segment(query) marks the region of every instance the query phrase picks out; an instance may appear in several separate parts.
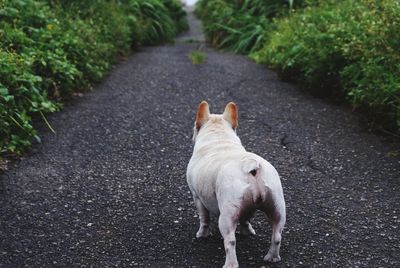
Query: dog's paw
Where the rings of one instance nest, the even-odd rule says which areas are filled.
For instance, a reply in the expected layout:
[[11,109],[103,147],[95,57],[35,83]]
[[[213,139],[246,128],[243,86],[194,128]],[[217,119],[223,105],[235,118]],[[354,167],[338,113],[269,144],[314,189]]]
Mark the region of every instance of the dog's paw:
[[264,261],[271,262],[278,262],[282,259],[281,258],[279,255],[270,253],[269,251],[268,254],[264,257]]
[[196,238],[205,238],[211,236],[211,231],[209,227],[208,226],[206,227],[200,227],[200,228],[196,234]]
[[240,228],[240,234],[244,236],[256,235],[256,233],[254,229],[252,227],[250,223],[244,226],[241,225]]
[[226,264],[222,267],[225,268],[239,268],[239,267],[238,263],[229,263],[231,264]]

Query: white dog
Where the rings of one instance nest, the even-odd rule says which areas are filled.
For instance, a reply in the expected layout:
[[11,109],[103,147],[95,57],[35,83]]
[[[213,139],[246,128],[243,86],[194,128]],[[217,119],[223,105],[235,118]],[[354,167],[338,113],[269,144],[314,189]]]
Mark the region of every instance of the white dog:
[[237,106],[232,102],[227,105],[222,115],[210,114],[208,103],[204,101],[199,104],[195,123],[193,139],[195,143],[193,154],[187,168],[187,181],[193,197],[200,219],[200,227],[195,237],[206,237],[210,235],[209,222],[210,213],[219,217],[218,226],[224,241],[226,258],[224,267],[238,267],[235,232],[238,223],[240,223],[240,233],[245,234],[256,234],[249,222],[254,213],[258,209],[266,213],[272,222],[272,236],[270,249],[263,260],[275,262],[280,260],[279,252],[281,240],[281,235],[286,219],[285,203],[279,175],[273,166],[260,156],[247,152],[241,144],[240,138],[235,134],[238,123],[238,113]]

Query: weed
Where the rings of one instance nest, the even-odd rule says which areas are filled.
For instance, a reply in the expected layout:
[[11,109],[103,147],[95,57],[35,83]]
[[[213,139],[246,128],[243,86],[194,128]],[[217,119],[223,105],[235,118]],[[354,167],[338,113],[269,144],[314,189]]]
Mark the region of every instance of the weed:
[[206,58],[206,54],[203,52],[197,50],[195,51],[191,51],[188,55],[188,57],[193,64],[195,65],[202,64],[205,62]]

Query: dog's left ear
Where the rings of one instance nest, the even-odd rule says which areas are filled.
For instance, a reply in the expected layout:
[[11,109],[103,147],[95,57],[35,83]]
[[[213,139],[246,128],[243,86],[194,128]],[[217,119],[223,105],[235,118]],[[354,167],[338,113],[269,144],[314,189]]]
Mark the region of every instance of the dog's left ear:
[[210,114],[209,106],[207,102],[205,101],[203,101],[199,104],[198,109],[196,116],[195,126],[196,130],[199,130],[203,124],[204,124],[208,121]]
[[231,102],[226,105],[223,115],[223,118],[231,124],[233,129],[235,130],[237,128],[238,124],[238,110],[237,105],[233,102]]

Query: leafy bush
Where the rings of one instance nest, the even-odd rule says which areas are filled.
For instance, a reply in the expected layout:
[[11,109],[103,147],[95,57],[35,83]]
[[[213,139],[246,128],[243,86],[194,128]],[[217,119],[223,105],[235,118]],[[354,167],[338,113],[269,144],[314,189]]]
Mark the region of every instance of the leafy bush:
[[345,95],[352,104],[388,120],[385,124],[400,131],[400,58],[399,54],[400,40],[400,5],[399,1],[384,0],[380,1],[368,0],[362,1],[340,0],[299,0],[289,1],[257,0],[253,1],[209,0],[200,0],[197,6],[197,13],[205,25],[205,33],[209,42],[219,48],[229,48],[235,52],[248,54],[259,63],[265,63],[279,71],[282,77],[303,82],[311,89],[322,94],[336,92]]
[[40,140],[32,124],[31,116],[37,113],[46,121],[44,114],[58,110],[61,106],[58,102],[75,92],[89,89],[93,83],[100,80],[119,56],[128,54],[131,49],[143,44],[155,44],[172,39],[174,35],[186,27],[185,15],[178,0],[90,0],[84,1],[72,0],[0,0],[0,153],[10,152],[19,153],[31,144],[32,138]]
[[[149,0],[145,1],[139,0],[130,0],[130,6],[133,13],[138,19],[141,26],[142,39],[140,41],[145,44],[152,44],[166,40],[170,40],[177,34],[179,30],[183,30],[186,25],[182,23],[183,13],[180,13],[178,9],[179,6],[176,1],[166,0],[161,1],[157,0]],[[177,21],[173,20],[178,17]]]
[[390,120],[389,124],[393,127],[400,127],[400,58],[398,50],[400,44],[400,3],[396,1],[385,0],[381,1],[343,1],[339,4],[323,5],[316,7],[307,8],[288,17],[276,21],[277,29],[271,36],[269,42],[258,52],[252,56],[259,62],[266,63],[282,72],[284,76],[303,81],[310,87],[321,90],[342,90],[353,105],[368,108],[376,114],[386,114]]
[[40,90],[40,86],[43,82],[42,78],[32,73],[31,67],[33,59],[30,57],[22,56],[12,52],[8,52],[0,51],[0,95],[1,99],[0,104],[0,146],[3,152],[6,149],[12,152],[17,152],[22,148],[29,145],[32,137],[39,139],[36,132],[32,127],[30,114],[36,112],[42,113],[45,112],[54,112],[58,108],[56,104],[48,100],[46,93]]
[[177,30],[177,32],[185,31],[189,28],[187,22],[186,17],[186,13],[182,8],[182,6],[180,2],[175,0],[164,0],[162,1],[164,5],[168,10],[169,15],[170,13],[170,17],[174,19]]

